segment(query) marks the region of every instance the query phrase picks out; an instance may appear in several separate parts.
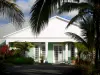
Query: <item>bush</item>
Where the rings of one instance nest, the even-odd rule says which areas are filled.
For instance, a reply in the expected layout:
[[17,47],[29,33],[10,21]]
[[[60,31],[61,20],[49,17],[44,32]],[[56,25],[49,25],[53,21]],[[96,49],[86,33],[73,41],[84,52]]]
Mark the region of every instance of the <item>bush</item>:
[[76,57],[71,57],[71,60],[76,60]]
[[18,65],[25,64],[34,64],[34,59],[29,57],[18,57],[16,58],[10,58],[6,60],[6,62]]
[[92,65],[91,61],[81,59],[77,60],[79,59],[76,59],[76,66],[78,70],[83,74],[81,75],[91,75],[93,71],[93,63]]
[[76,64],[79,65],[79,64],[90,65],[91,63],[91,61],[81,59],[77,60],[79,59],[76,59]]
[[19,50],[14,50],[13,53],[13,57],[20,57],[22,55],[20,53],[22,52]]
[[93,66],[91,65],[86,65],[82,64],[80,65],[76,65],[76,67],[81,73],[81,75],[92,75],[93,70]]

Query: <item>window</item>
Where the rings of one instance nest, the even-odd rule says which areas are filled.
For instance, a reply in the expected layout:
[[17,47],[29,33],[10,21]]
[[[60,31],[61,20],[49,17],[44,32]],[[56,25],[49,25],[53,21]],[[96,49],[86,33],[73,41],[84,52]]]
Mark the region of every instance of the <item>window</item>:
[[72,44],[68,43],[68,50],[71,50],[71,45]]
[[63,46],[61,45],[54,45],[54,53],[55,63],[57,63],[63,61]]
[[38,59],[39,57],[39,46],[36,45],[35,48],[35,59]]
[[62,53],[62,46],[59,46],[59,53]]
[[42,55],[45,56],[45,46],[43,46],[41,47],[42,51]]
[[73,44],[71,44],[71,57],[74,57],[75,55],[75,48]]
[[54,46],[54,50],[55,58],[56,62],[58,59],[58,46]]

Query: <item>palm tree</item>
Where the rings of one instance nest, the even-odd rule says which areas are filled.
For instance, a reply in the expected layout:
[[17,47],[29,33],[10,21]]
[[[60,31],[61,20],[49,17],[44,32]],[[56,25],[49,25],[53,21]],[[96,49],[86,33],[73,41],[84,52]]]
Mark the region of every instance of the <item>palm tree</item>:
[[[100,13],[99,15],[100,7],[99,8],[100,4],[99,0],[95,0],[97,1],[94,1],[94,8],[93,12],[94,16],[93,14],[94,19],[93,17],[94,21],[94,22],[96,26],[96,59],[95,59],[97,70],[99,66],[98,67],[98,63],[99,65],[98,60],[100,60],[100,34],[99,36],[100,32],[100,21],[99,23],[100,19]],[[98,58],[98,56],[99,56],[99,57]]]
[[22,24],[24,21],[23,17],[24,17],[23,13],[21,11],[15,3],[8,0],[0,0],[0,14],[10,19],[11,23],[12,21],[14,25],[15,24],[18,26],[22,26]]
[[[94,1],[93,0],[87,0],[88,4],[91,4],[92,5],[92,11],[91,8],[90,8],[91,6],[90,7],[88,5],[89,9],[88,10],[90,10],[89,13],[92,13],[92,16],[93,16],[93,21],[95,25],[95,29],[96,29],[96,43],[95,43],[96,54],[95,55],[97,56],[95,57],[95,66],[97,69],[99,66],[98,65],[100,63],[100,35],[99,34],[100,34],[100,22],[99,21],[100,21],[100,15],[99,12],[100,12],[100,1],[99,0],[94,0]],[[81,14],[80,13],[77,15],[70,22],[67,27],[72,23],[78,19],[80,19],[82,15],[83,17],[84,13],[81,13]],[[62,7],[68,8],[67,7],[63,6]],[[87,9],[85,11],[87,10]],[[83,11],[84,12],[84,11]],[[79,14],[80,14],[80,15]]]
[[[87,1],[89,5],[87,7],[85,3],[85,8],[82,7],[82,12],[79,10],[79,14],[72,18],[72,20],[69,23],[67,27],[75,21],[82,18],[83,16],[86,15],[87,13],[92,14],[93,17],[93,22],[95,24],[96,34],[95,35],[96,35],[96,43],[95,43],[95,48],[96,48],[95,67],[98,68],[98,64],[100,63],[98,62],[100,60],[100,35],[99,34],[100,33],[100,28],[99,28],[100,27],[100,22],[99,21],[100,21],[100,15],[99,12],[100,12],[100,1],[98,0],[93,1],[93,0],[87,0]],[[64,8],[67,8],[67,6],[66,6],[68,4],[62,5],[61,10],[62,10],[64,11],[67,10],[67,9]],[[89,11],[87,12],[87,10]],[[85,10],[85,13],[84,13]],[[64,10],[63,9],[64,9]]]
[[82,35],[83,36],[80,36],[76,34],[71,32],[67,32],[67,35],[71,36],[73,38],[79,42],[81,42],[88,50],[89,51],[92,53],[92,59],[91,57],[92,60],[90,61],[93,61],[93,53],[95,46],[95,26],[93,22],[93,17],[92,19],[89,15],[89,17],[82,18],[84,19],[78,23],[80,23],[80,26],[77,27],[80,27]]
[[[59,12],[58,13],[61,14],[62,12],[69,12],[71,9],[78,9],[79,11],[78,14],[71,19],[70,22],[68,23],[67,28],[72,24],[75,22],[79,21],[78,21],[83,19],[83,17],[90,15],[93,16],[93,5],[92,4],[88,4],[88,3],[66,3],[64,4],[59,8]],[[66,7],[70,7],[70,8],[66,8]],[[72,7],[72,6],[74,6]],[[75,7],[76,6],[76,7]],[[74,7],[74,8],[73,7]]]

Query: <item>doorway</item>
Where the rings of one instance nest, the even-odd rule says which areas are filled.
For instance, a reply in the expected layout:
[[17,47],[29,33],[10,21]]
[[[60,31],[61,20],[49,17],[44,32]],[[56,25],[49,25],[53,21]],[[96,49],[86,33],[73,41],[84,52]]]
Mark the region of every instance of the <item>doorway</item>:
[[54,59],[55,63],[59,63],[63,62],[63,46],[59,44],[53,46],[54,52]]

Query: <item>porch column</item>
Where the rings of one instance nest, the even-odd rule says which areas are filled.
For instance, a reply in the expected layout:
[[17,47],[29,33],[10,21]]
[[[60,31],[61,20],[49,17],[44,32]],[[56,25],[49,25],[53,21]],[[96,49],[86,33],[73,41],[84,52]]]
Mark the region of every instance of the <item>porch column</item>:
[[75,57],[77,57],[77,55],[78,51],[76,47],[75,48]]
[[65,44],[65,61],[68,61],[68,44]]
[[45,57],[47,61],[48,51],[48,42],[45,42]]
[[40,46],[39,44],[39,57],[38,61],[40,62],[41,51]]
[[10,46],[9,45],[9,41],[7,40],[6,40],[6,45]]

